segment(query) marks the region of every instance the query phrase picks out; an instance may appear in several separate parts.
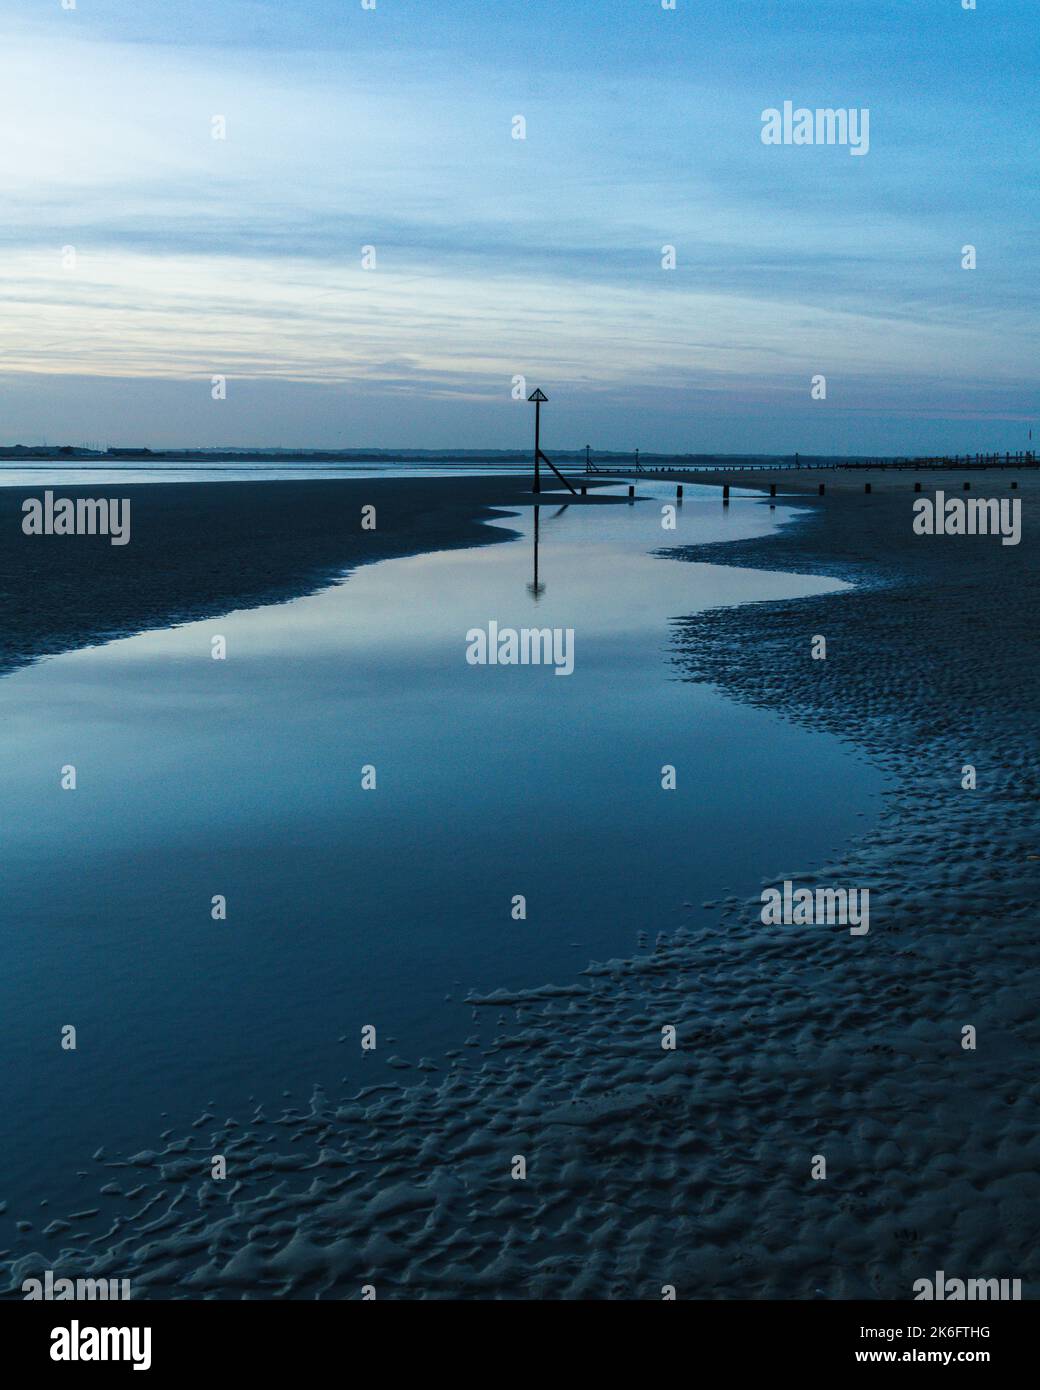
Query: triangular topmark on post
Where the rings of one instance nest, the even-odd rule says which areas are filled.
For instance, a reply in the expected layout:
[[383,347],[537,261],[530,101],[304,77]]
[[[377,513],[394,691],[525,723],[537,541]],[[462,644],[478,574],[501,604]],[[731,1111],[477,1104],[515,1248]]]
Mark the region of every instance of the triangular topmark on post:
[[536,388],[534,392],[528,397],[528,402],[545,402],[549,398],[542,392],[540,388]]

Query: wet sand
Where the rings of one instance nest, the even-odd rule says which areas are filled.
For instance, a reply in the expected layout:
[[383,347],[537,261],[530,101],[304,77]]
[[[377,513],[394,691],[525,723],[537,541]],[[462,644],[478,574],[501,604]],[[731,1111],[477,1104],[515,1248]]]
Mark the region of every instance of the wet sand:
[[[297,597],[337,581],[357,566],[378,560],[437,550],[502,542],[510,533],[483,525],[494,509],[532,503],[528,478],[502,476],[444,479],[345,479],[301,481],[62,485],[50,489],[56,497],[130,498],[131,538],[126,546],[112,545],[107,536],[24,535],[22,504],[28,497],[44,497],[45,486],[0,488],[0,674],[44,656],[140,632]],[[546,506],[572,500],[583,506],[613,500],[595,496],[573,499],[562,493],[545,493]],[[369,504],[376,506],[376,530],[362,530],[360,509]]]
[[[759,899],[704,904],[669,938],[648,921],[646,948],[630,960],[593,963],[569,985],[475,999],[470,1043],[421,1079],[286,1111],[264,1096],[251,1116],[200,1115],[196,1127],[129,1158],[99,1157],[82,1207],[106,1211],[103,1183],[135,1199],[101,1235],[73,1217],[47,1240],[34,1232],[13,1255],[12,1284],[42,1269],[130,1278],[135,1297],[358,1297],[367,1283],[383,1298],[658,1298],[669,1284],[680,1298],[911,1298],[918,1278],[1021,1278],[1024,1298],[1036,1298],[1040,1181],[1036,901],[1040,885],[1037,821],[1037,554],[1027,497],[1022,544],[1009,548],[988,537],[915,537],[912,533],[909,492],[812,499],[784,529],[764,539],[689,548],[673,558],[838,576],[856,587],[829,596],[720,609],[675,622],[676,674],[840,735],[889,774],[892,788],[880,819],[826,865],[763,864],[763,880],[870,888],[870,934],[855,938],[838,926],[762,926]],[[812,767],[791,767],[791,797],[814,796]],[[228,1182],[209,1180],[211,1154],[228,1155]],[[827,636],[827,660],[810,659],[813,636]],[[977,767],[978,788],[962,790],[962,767]],[[677,1028],[677,1050],[661,1050],[664,1026]],[[526,1179],[510,1176],[515,1155],[526,1157]],[[827,1159],[826,1180],[810,1177],[817,1155]],[[967,1025],[977,1029],[977,1050],[961,1047]],[[638,892],[638,844],[633,845],[633,892]]]

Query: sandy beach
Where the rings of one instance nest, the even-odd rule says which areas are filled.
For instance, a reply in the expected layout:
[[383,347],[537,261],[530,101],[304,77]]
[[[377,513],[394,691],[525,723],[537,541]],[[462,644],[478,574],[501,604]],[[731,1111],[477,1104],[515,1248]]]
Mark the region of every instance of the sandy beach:
[[52,2],[8,7],[0,454],[0,1075],[0,1306],[14,1363],[120,1364],[190,1384],[199,1372],[291,1378],[345,1352],[353,1303],[500,1305],[686,1303],[663,1318],[693,1360],[753,1373],[847,1374],[850,1366],[985,1364],[1015,1375],[1034,1358],[1028,1306],[1040,1298],[1040,627],[1037,211],[1036,0],[710,5],[661,0],[525,4],[228,0],[219,6]]
[[[130,499],[130,543],[114,547],[105,535],[25,535],[22,529],[24,500],[43,497],[47,487],[0,487],[0,529],[6,540],[0,551],[0,673],[48,655],[146,630],[297,597],[332,583],[358,566],[379,560],[456,547],[498,543],[504,536],[480,523],[498,509],[530,500],[529,479],[506,475],[460,479],[396,479],[114,484],[51,488],[58,497],[113,497]],[[362,528],[362,507],[375,506],[375,529]],[[588,498],[566,499],[587,506],[608,500],[597,496],[592,478]]]
[[[592,962],[567,985],[475,997],[469,1043],[421,1079],[283,1109],[273,1096],[226,1120],[203,1111],[190,1133],[165,1132],[144,1152],[100,1157],[91,1181],[141,1193],[137,1215],[88,1240],[68,1213],[46,1246],[35,1233],[10,1259],[11,1289],[42,1269],[132,1278],[136,1298],[355,1298],[371,1283],[380,1297],[653,1299],[673,1285],[678,1298],[909,1299],[921,1277],[1021,1278],[1024,1298],[1037,1297],[1036,1216],[1040,1169],[1035,900],[1038,895],[1036,549],[1029,529],[1036,481],[1018,478],[1026,510],[1022,544],[1004,548],[995,537],[920,537],[911,532],[912,477],[890,475],[868,495],[838,479],[775,533],[760,539],[671,551],[671,559],[838,577],[854,587],[828,596],[714,609],[674,623],[676,674],[838,735],[887,774],[891,787],[881,817],[828,864],[770,864],[763,884],[860,885],[872,894],[869,935],[826,926],[762,926],[759,897],[698,904],[675,933],[647,921],[645,948],[629,959]],[[424,485],[416,522],[380,539],[400,550],[474,543],[485,509],[519,499],[520,486],[508,480]],[[328,534],[320,518],[338,483],[309,515],[320,538],[297,575],[291,545],[272,573],[238,579],[227,539],[205,603],[303,590],[365,542]],[[250,522],[274,529],[293,485],[275,484]],[[179,612],[176,585],[158,586],[135,623]],[[227,1153],[237,1176],[222,1190],[203,1175],[212,1152]],[[382,501],[393,516],[394,484],[359,483],[353,499]],[[793,766],[792,796],[813,797],[812,769]],[[970,480],[980,496],[1008,485],[993,475]],[[815,636],[827,637],[826,661],[809,657]],[[511,1180],[516,1155],[526,1157],[527,1181]],[[662,1028],[675,1026],[676,1050],[661,1049]],[[734,486],[767,486],[771,480],[732,475]],[[961,788],[966,764],[977,769],[977,787]],[[975,1050],[962,1047],[965,1027],[976,1029]],[[954,484],[928,474],[924,491]],[[826,1179],[810,1176],[822,1156]]]

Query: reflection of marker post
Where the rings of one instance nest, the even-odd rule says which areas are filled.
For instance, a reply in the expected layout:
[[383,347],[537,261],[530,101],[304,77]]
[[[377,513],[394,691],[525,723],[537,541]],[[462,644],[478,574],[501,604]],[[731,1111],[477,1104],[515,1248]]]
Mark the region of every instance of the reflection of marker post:
[[545,586],[539,582],[539,529],[540,507],[535,504],[534,509],[533,583],[527,585],[527,589],[537,602],[541,594],[545,592]]
[[540,479],[540,461],[546,462],[559,479],[573,495],[577,495],[570,483],[566,480],[548,457],[540,450],[540,405],[549,398],[537,387],[527,399],[536,404],[534,460],[534,475],[532,491],[536,494],[541,492]]

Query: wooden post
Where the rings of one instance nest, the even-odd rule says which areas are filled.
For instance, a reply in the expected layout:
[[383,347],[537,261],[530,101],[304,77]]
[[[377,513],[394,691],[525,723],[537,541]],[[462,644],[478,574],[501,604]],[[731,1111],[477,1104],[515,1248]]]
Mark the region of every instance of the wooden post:
[[677,500],[681,501],[683,497],[683,484],[677,485],[676,494]]
[[541,490],[540,479],[540,461],[546,462],[556,476],[572,495],[577,495],[574,487],[559,471],[548,456],[540,451],[540,405],[548,399],[539,387],[528,397],[528,401],[536,404],[534,459],[534,474],[532,490],[534,494],[539,494]]
[[919,493],[922,489],[922,485],[920,481],[916,481],[914,485],[914,489],[915,493]]
[[534,455],[534,474],[532,490],[534,494],[539,494],[541,490],[540,479],[540,405],[546,398],[539,387],[527,399],[536,405]]
[[970,481],[966,480],[963,484],[963,490],[967,491],[970,490],[970,485],[971,487]]
[[728,504],[729,500],[730,488],[729,484],[723,484],[723,500],[724,504]]
[[818,490],[819,496],[825,496],[825,484],[821,483],[820,482]]
[[770,483],[770,496],[775,498],[777,494],[777,485],[774,483]]
[[634,499],[635,494],[635,490],[634,485],[629,485],[628,492],[629,500]]
[[864,490],[866,494],[870,494],[872,490],[872,486],[869,482],[865,484]]

